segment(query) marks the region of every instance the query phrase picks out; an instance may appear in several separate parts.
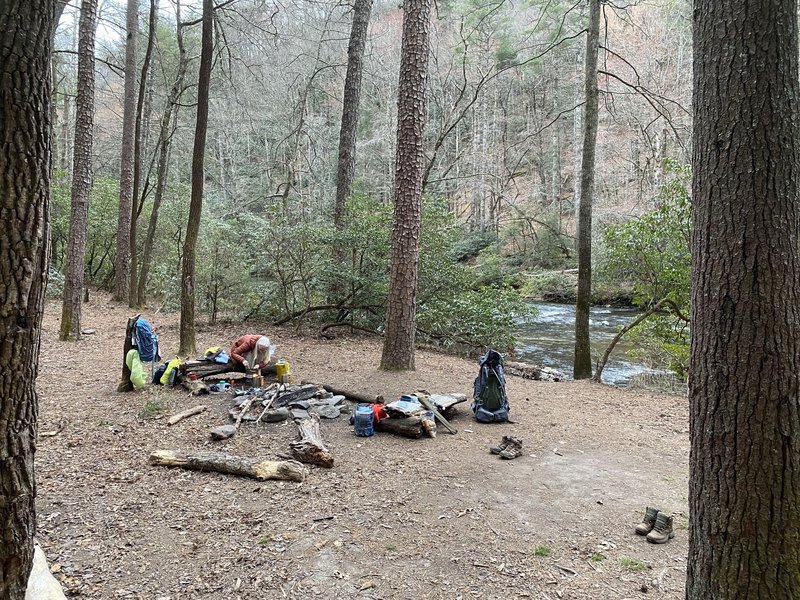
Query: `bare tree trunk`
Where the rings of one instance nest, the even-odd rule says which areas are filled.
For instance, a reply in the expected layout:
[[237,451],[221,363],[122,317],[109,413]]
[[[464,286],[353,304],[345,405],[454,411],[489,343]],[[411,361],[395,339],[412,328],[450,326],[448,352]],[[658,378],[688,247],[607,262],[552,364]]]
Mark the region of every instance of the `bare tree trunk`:
[[35,385],[38,369],[41,325],[49,259],[49,207],[51,167],[51,135],[50,111],[51,93],[50,68],[55,9],[54,0],[7,0],[0,3],[0,141],[0,212],[5,226],[0,227],[0,280],[4,289],[0,317],[0,524],[0,599],[24,600],[33,558],[33,538],[36,524],[34,458],[36,443],[38,397]]
[[160,207],[165,193],[168,178],[170,153],[172,134],[177,125],[178,101],[182,93],[188,60],[183,40],[183,28],[181,21],[180,1],[176,1],[175,5],[177,22],[176,39],[179,52],[179,59],[176,78],[170,91],[160,123],[158,159],[155,194],[146,237],[143,247],[140,273],[138,279],[137,304],[143,307],[146,303],[146,289]]
[[194,320],[195,316],[195,268],[196,244],[199,232],[203,201],[205,148],[208,120],[210,78],[212,65],[213,39],[213,0],[203,0],[201,59],[199,72],[197,113],[192,166],[191,199],[186,234],[183,247],[180,334],[179,355],[184,356],[193,355],[196,351]]
[[334,213],[334,225],[341,230],[344,225],[343,221],[345,204],[351,193],[355,170],[356,148],[356,136],[358,120],[361,83],[363,71],[363,61],[372,3],[372,0],[354,0],[354,11],[348,50],[348,60],[343,99],[343,108],[340,132],[337,185]]
[[421,205],[424,129],[426,117],[425,99],[429,48],[429,27],[431,0],[407,0],[404,5],[403,29],[400,73],[398,89],[397,145],[395,179],[395,203],[386,332],[380,368],[388,370],[413,370],[415,366],[416,305],[421,217]]
[[583,134],[583,146],[581,168],[581,187],[577,229],[578,275],[578,284],[576,304],[574,378],[579,379],[589,378],[592,374],[589,333],[589,313],[591,297],[591,278],[592,211],[595,171],[595,156],[598,122],[598,103],[597,64],[599,44],[600,0],[589,0],[589,25],[587,39],[585,62],[585,100]]
[[797,3],[793,0],[765,0],[736,3],[696,0],[694,12],[694,141],[693,145],[692,334],[689,387],[691,452],[689,492],[690,520],[686,599],[691,600],[800,600],[800,281],[798,182],[800,154],[798,124],[798,56]]
[[143,141],[142,128],[143,114],[153,47],[155,39],[158,12],[155,0],[150,0],[148,40],[141,72],[136,109],[134,143],[134,160],[132,202],[130,228],[130,262],[129,307],[137,307],[138,293],[137,278],[138,274],[137,253],[137,233],[138,217],[144,202],[144,194],[139,199],[141,183],[141,160]]
[[89,196],[92,185],[92,153],[94,110],[95,74],[94,70],[95,58],[96,0],[82,0],[80,16],[74,154],[74,168],[71,191],[71,207],[65,281],[64,285],[60,339],[81,339],[81,312],[84,283],[85,259],[89,206]]
[[137,62],[138,0],[128,0],[127,7],[126,30],[127,30],[126,47],[124,98],[119,208],[115,265],[114,299],[120,301],[129,301],[130,240],[131,215],[133,204],[133,196],[135,129]]

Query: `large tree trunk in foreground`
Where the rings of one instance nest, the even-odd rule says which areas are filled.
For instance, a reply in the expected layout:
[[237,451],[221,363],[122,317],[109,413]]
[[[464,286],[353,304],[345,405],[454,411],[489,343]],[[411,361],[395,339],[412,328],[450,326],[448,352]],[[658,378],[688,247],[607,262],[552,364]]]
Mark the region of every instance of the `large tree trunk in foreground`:
[[50,60],[56,2],[43,0],[6,0],[0,3],[0,215],[3,225],[0,229],[0,284],[3,300],[0,304],[0,599],[23,600],[33,559],[33,537],[35,530],[35,493],[34,460],[37,414],[37,398],[35,382],[37,376],[42,315],[48,263],[51,131],[50,114]]
[[92,148],[94,115],[95,57],[96,0],[82,0],[81,4],[78,61],[75,138],[74,145],[74,168],[71,192],[71,208],[66,271],[63,295],[62,315],[60,329],[60,340],[81,339],[81,313],[84,284],[85,260],[89,207],[89,196],[92,185]]
[[203,0],[202,37],[200,68],[199,72],[197,113],[192,166],[191,199],[185,240],[183,248],[180,335],[180,344],[179,355],[184,356],[194,355],[196,351],[194,320],[195,316],[195,269],[196,245],[199,231],[203,200],[205,148],[208,120],[210,76],[212,64],[213,38],[212,19],[213,4],[212,0]]
[[130,237],[131,213],[133,205],[134,147],[136,99],[137,62],[136,53],[138,26],[138,0],[128,0],[126,26],[127,33],[126,47],[123,122],[121,156],[121,166],[118,222],[115,267],[114,299],[120,301],[129,301]]
[[306,468],[294,461],[258,461],[250,458],[203,451],[188,453],[178,451],[156,450],[150,456],[149,461],[151,465],[180,467],[187,469],[206,471],[212,471],[264,480],[278,479],[302,482],[305,478]]
[[591,298],[591,278],[592,209],[595,173],[595,155],[598,121],[598,101],[597,66],[599,42],[600,8],[600,0],[589,0],[589,24],[585,60],[585,95],[580,194],[580,203],[578,211],[577,241],[578,261],[578,284],[576,304],[575,350],[573,375],[575,379],[584,379],[592,376],[589,329],[589,314]]
[[425,100],[429,47],[429,27],[431,0],[407,0],[404,5],[403,29],[400,74],[398,89],[397,146],[395,176],[395,205],[392,235],[392,246],[386,330],[380,368],[387,370],[413,370],[415,366],[416,305],[421,217],[421,206],[424,130],[426,117]]
[[691,521],[686,596],[689,600],[795,600],[800,598],[800,296],[798,244],[798,63],[797,6],[795,0],[762,0],[737,3],[697,0],[694,15],[694,96],[692,288],[692,343],[689,386],[691,447],[689,500]]

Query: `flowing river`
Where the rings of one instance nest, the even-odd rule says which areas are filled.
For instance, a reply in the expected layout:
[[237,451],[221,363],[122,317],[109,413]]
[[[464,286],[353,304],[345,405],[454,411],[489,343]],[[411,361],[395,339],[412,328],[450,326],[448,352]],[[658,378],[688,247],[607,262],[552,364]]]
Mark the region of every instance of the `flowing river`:
[[[519,323],[515,331],[517,338],[516,354],[521,361],[547,366],[560,370],[568,378],[572,377],[574,350],[575,305],[544,303],[531,303],[539,312],[538,316]],[[592,307],[590,311],[590,339],[593,368],[621,327],[635,319],[638,313],[636,309],[620,308]],[[603,371],[603,382],[621,386],[629,385],[633,377],[641,374],[666,375],[664,371],[655,370],[626,356],[630,348],[624,337],[616,346]]]

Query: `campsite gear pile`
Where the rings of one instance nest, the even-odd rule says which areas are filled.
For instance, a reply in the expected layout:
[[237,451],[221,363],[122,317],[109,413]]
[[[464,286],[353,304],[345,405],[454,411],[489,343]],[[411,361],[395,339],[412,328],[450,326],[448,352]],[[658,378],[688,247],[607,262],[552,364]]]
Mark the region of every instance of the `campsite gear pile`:
[[642,522],[637,525],[634,532],[638,535],[646,536],[647,541],[652,543],[659,544],[666,543],[675,536],[673,525],[673,517],[663,512],[656,508],[647,506]]

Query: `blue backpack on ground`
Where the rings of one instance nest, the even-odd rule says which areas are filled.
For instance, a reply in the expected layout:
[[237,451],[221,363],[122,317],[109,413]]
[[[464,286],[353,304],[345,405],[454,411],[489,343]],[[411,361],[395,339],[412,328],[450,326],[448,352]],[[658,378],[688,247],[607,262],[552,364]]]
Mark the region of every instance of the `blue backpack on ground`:
[[479,373],[474,383],[474,396],[472,407],[476,420],[483,423],[502,422],[508,421],[510,408],[507,398],[505,389],[504,362],[502,357],[496,350],[489,350],[479,361],[480,368]]
[[151,325],[147,320],[139,317],[134,325],[132,339],[132,347],[138,350],[140,359],[143,363],[152,362],[160,359],[158,347],[158,337],[153,331]]

